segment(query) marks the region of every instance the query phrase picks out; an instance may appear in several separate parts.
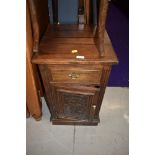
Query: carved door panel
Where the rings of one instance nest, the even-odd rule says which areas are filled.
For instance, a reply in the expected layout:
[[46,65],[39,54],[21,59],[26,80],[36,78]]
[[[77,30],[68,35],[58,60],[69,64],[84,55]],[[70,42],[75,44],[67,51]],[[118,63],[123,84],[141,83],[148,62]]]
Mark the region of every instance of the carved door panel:
[[56,104],[57,110],[57,118],[59,119],[63,119],[75,121],[82,120],[88,120],[86,121],[93,119],[97,105],[97,101],[99,89],[94,87],[83,86],[79,86],[75,85],[69,86],[67,84],[63,86],[54,86],[55,88],[56,98],[57,106]]

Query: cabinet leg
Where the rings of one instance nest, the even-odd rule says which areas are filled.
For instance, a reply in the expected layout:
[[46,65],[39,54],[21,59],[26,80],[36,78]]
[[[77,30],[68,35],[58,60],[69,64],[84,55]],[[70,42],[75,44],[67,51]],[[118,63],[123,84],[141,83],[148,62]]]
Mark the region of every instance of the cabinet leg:
[[42,117],[42,114],[38,116],[39,115],[33,114],[32,116],[36,121],[40,121]]

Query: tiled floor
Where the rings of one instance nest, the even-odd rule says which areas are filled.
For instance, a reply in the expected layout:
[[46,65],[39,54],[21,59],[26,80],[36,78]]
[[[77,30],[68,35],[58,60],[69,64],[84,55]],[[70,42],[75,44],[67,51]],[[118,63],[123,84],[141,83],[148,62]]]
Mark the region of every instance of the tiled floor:
[[98,126],[60,126],[52,125],[49,120],[50,115],[47,108],[45,102],[43,102],[43,117],[41,121],[37,122],[32,118],[27,119],[27,155],[128,155],[129,148],[128,147],[129,142],[128,141],[128,129],[129,125],[128,120],[128,116],[129,92],[128,88],[123,88],[107,87],[102,107],[100,113],[100,119],[101,121]]

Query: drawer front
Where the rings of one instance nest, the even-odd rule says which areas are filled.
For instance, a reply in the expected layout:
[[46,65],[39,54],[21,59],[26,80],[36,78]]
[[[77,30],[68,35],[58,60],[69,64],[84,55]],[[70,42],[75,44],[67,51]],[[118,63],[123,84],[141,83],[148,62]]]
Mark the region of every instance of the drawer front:
[[56,68],[48,67],[49,70],[51,74],[51,83],[57,82],[64,83],[90,83],[99,84],[100,82],[102,70],[101,68],[84,68],[80,67],[82,68],[76,67],[60,67]]

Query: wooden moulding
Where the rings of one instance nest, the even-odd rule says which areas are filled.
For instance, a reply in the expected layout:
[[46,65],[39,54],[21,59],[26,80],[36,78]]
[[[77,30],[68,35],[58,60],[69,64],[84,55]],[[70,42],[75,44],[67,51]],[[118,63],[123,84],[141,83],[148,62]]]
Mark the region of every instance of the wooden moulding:
[[105,26],[106,21],[108,6],[108,0],[100,0],[99,6],[99,10],[98,23],[96,35],[95,42],[101,57],[105,56],[104,46],[104,42]]
[[[39,76],[36,65],[31,63],[31,58],[33,54],[33,40],[32,31],[29,8],[28,1],[26,1],[26,37],[26,115],[27,113],[26,117],[30,117],[30,115],[35,118],[36,121],[40,120],[42,115],[41,111],[41,107],[40,94],[43,94]],[[40,92],[42,93],[39,93]]]
[[90,0],[85,0],[85,4],[86,8],[85,7],[86,20],[86,24],[89,24],[90,22]]
[[33,52],[39,52],[39,43],[41,38],[44,34],[48,26],[49,22],[48,4],[48,0],[27,0],[27,4],[29,5],[31,20],[33,31],[33,38],[34,42],[33,47]]

